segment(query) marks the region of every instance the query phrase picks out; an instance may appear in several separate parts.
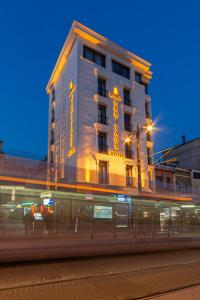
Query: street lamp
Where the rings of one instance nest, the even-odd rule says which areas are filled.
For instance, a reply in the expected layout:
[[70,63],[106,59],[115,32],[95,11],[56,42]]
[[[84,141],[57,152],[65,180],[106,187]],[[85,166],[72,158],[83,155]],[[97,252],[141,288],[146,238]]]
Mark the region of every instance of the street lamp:
[[149,133],[153,131],[154,129],[153,123],[151,124],[140,126],[137,123],[137,128],[131,134],[125,138],[125,143],[129,143],[131,141],[131,137],[134,136],[136,137],[136,141],[137,157],[137,166],[138,184],[138,191],[141,191],[142,186],[141,177],[141,166],[140,149],[140,134],[142,130],[145,130]]

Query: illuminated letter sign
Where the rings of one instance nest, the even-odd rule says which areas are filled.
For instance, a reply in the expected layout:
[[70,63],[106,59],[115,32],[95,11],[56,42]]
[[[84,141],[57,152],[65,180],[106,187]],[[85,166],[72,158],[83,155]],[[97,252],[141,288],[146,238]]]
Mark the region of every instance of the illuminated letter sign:
[[121,101],[122,100],[117,87],[114,87],[112,92],[110,94],[109,92],[109,97],[113,99],[113,116],[114,120],[113,129],[113,140],[114,150],[117,151],[119,150],[119,139],[118,122],[119,116],[118,107],[119,101]]
[[70,107],[70,115],[69,120],[70,120],[69,137],[69,150],[67,156],[70,157],[75,153],[75,149],[73,137],[73,127],[74,105],[74,94],[76,87],[73,83],[72,80],[69,85],[69,89],[70,89],[69,93]]

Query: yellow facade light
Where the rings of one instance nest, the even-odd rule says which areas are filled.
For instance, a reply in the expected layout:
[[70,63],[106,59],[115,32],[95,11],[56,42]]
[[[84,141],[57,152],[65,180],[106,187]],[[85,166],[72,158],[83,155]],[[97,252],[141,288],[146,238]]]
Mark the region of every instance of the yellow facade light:
[[74,93],[76,88],[75,84],[71,81],[70,80],[69,87],[70,92],[69,90],[70,109],[70,115],[69,120],[70,120],[69,137],[69,150],[67,156],[70,157],[75,153],[74,140]]
[[125,143],[129,143],[131,141],[129,137],[125,138]]
[[154,128],[153,129],[153,124],[152,126],[151,124],[146,127],[147,132],[152,132]]

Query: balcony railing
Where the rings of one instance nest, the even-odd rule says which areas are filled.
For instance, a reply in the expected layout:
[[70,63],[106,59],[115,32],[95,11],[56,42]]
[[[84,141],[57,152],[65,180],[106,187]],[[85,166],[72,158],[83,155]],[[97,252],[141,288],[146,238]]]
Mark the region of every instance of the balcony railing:
[[103,153],[107,154],[108,152],[108,146],[103,144],[98,144],[98,151],[99,153]]
[[108,91],[106,89],[102,88],[98,88],[98,95],[105,97],[108,97]]
[[129,132],[132,132],[133,128],[133,126],[131,124],[127,123],[124,124],[124,129]]
[[98,123],[106,125],[108,125],[108,117],[104,116],[100,116],[102,115],[98,116]]
[[124,98],[124,101],[123,99],[124,104],[128,106],[132,106],[132,100],[129,98]]
[[169,183],[157,181],[155,183],[157,193],[158,192],[165,192],[163,193],[169,192],[183,194],[200,194],[200,187],[194,187],[188,184],[180,183],[177,184],[173,183]]
[[135,158],[134,157],[134,152],[131,150],[125,149],[125,157],[131,159]]

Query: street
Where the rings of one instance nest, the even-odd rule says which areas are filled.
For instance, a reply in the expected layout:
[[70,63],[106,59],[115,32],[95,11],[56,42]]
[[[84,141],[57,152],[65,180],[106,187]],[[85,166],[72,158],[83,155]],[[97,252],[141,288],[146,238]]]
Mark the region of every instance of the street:
[[0,271],[0,299],[13,300],[57,299],[57,300],[64,299],[88,299],[101,299],[105,300],[114,299],[138,299],[161,294],[165,292],[173,291],[200,284],[200,253],[199,249],[192,249],[190,250],[179,250],[174,251],[124,255],[101,257],[85,258],[69,259],[23,263],[7,264],[2,265]]

